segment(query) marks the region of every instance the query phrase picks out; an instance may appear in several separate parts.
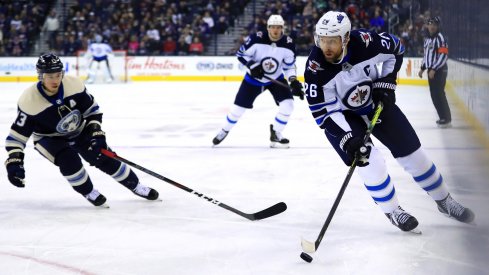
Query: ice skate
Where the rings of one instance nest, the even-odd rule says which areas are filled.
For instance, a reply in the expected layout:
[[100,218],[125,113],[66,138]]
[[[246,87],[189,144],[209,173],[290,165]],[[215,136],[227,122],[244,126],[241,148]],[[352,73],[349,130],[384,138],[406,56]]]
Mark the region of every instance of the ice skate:
[[90,193],[85,196],[86,199],[95,206],[99,207],[108,208],[110,207],[106,204],[106,197],[98,192],[98,190],[94,189],[90,192]]
[[131,191],[138,196],[139,196],[148,200],[157,200],[159,196],[159,193],[155,190],[142,184],[138,183],[136,187]]
[[289,140],[286,138],[282,137],[281,133],[274,130],[273,129],[273,125],[270,125],[270,133],[271,131],[270,140],[271,142],[270,147],[273,148],[289,148]]
[[225,139],[229,132],[224,130],[225,129],[221,129],[219,133],[216,135],[212,141],[214,145],[218,145],[219,144]]
[[452,198],[450,194],[444,199],[436,201],[438,208],[440,212],[461,222],[468,223],[472,222],[475,218],[475,214],[468,208],[466,208]]
[[452,121],[448,121],[444,119],[439,119],[441,120],[437,120],[436,123],[439,128],[450,128],[452,127],[451,122]]
[[391,221],[391,223],[397,227],[401,230],[406,232],[410,232],[419,234],[422,232],[416,229],[417,225],[418,227],[418,222],[416,218],[405,211],[399,206],[399,207],[392,212],[386,214],[387,218]]

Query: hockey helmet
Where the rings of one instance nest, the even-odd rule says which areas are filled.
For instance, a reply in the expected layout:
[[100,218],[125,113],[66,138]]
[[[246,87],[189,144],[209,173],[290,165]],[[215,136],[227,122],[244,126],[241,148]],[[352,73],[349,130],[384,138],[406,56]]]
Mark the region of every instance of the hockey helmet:
[[319,46],[318,36],[327,36],[331,37],[336,36],[340,36],[344,45],[347,36],[348,37],[351,30],[351,23],[347,15],[343,12],[329,11],[320,18],[315,27],[315,40],[316,46],[320,47]]
[[434,24],[438,26],[441,24],[441,20],[439,16],[434,16],[436,17],[433,17],[429,19],[428,18],[427,24],[430,25],[430,24]]
[[40,56],[37,62],[36,67],[37,71],[39,74],[46,73],[51,73],[62,72],[63,70],[63,64],[58,56],[52,53],[48,53]]
[[284,27],[285,23],[284,20],[281,15],[271,15],[268,20],[267,23],[267,27],[274,26],[280,26]]
[[103,41],[103,37],[101,35],[97,34],[96,36],[95,34],[95,42],[97,43],[101,43]]
[[36,64],[36,68],[38,75],[39,82],[43,80],[43,74],[46,73],[52,73],[63,72],[63,76],[64,75],[63,66],[63,64],[58,56],[52,53],[48,53],[46,54],[42,54],[39,58]]

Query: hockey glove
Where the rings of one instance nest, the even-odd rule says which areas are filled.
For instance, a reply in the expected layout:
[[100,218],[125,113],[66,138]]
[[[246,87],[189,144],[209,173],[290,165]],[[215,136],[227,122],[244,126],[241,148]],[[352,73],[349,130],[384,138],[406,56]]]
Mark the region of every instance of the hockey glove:
[[96,160],[100,160],[106,156],[101,153],[101,149],[107,149],[108,147],[106,141],[105,133],[101,128],[99,124],[93,123],[95,124],[89,124],[87,127],[88,132],[90,136],[90,144],[88,150],[93,152],[96,156]]
[[11,183],[17,187],[21,188],[25,187],[24,181],[25,175],[24,163],[23,161],[24,157],[24,153],[20,152],[13,152],[15,153],[11,153],[5,163],[8,175],[8,178]]
[[291,89],[292,87],[292,92],[293,96],[296,96],[300,98],[300,100],[303,100],[304,98],[303,86],[302,85],[294,76],[294,78],[290,77],[292,78],[289,78],[290,84]]
[[265,73],[260,63],[255,62],[250,60],[247,64],[246,66],[248,67],[250,71],[249,73],[252,77],[256,79],[260,79],[264,77]]
[[389,77],[386,77],[378,79],[373,83],[373,93],[372,97],[375,104],[378,104],[379,101],[383,102],[384,106],[388,107],[395,104],[396,100],[395,94],[396,84],[396,80],[393,78]]
[[362,167],[366,167],[369,163],[369,158],[371,151],[372,143],[368,142],[366,144],[362,138],[357,136],[353,136],[351,131],[346,133],[340,142],[340,146],[343,151],[346,152],[350,159],[357,157],[357,166]]

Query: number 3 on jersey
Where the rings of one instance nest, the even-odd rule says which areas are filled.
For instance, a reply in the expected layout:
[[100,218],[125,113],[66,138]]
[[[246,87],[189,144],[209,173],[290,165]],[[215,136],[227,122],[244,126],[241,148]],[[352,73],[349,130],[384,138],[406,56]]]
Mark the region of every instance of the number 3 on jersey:
[[309,84],[305,82],[304,84],[305,86],[305,92],[307,96],[312,97],[312,98],[317,97],[317,86],[318,85],[314,84],[309,85]]
[[23,127],[25,124],[26,118],[27,120],[27,115],[22,112],[19,112],[17,122],[16,120],[16,125],[21,126],[19,127]]

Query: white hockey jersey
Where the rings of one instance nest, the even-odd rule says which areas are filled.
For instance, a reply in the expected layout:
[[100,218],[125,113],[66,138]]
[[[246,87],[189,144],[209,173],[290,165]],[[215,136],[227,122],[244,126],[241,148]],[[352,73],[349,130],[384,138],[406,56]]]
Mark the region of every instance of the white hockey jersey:
[[[293,39],[286,35],[284,35],[277,41],[271,41],[268,32],[258,32],[250,36],[240,48],[237,53],[238,60],[245,66],[250,61],[258,62],[261,64],[266,76],[274,79],[278,79],[284,75],[287,80],[292,76],[296,76],[297,74],[295,61],[296,63],[295,44]],[[271,82],[265,78],[259,79],[255,79],[246,73],[245,80],[256,85],[262,86]]]

